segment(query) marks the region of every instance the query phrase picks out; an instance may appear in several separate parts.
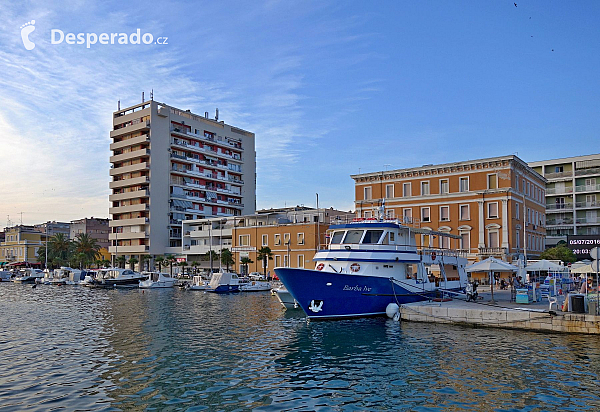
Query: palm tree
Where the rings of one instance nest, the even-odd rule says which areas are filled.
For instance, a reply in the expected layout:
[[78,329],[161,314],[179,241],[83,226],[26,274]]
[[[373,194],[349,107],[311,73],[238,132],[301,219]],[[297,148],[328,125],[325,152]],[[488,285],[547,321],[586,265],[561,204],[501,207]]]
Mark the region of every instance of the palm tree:
[[235,263],[233,257],[232,252],[227,248],[226,248],[221,251],[221,263],[225,265],[226,265],[227,271],[228,273],[230,265]]
[[[46,246],[40,246],[37,253],[37,259],[39,263],[41,263],[42,266],[45,266],[46,262]],[[48,257],[48,261],[51,262],[52,257],[49,253]]]
[[145,263],[150,261],[149,260],[151,259],[150,255],[143,254],[145,255],[139,255],[140,271],[145,270],[143,269],[149,270],[149,266],[148,268],[144,267],[146,266]]
[[60,259],[64,261],[68,260],[71,250],[71,243],[64,233],[56,233],[50,240],[48,246],[48,250],[52,256]]
[[244,270],[244,274],[247,275],[248,275],[248,265],[252,263],[255,263],[248,257],[242,257],[240,262],[242,263]]
[[268,260],[272,260],[272,252],[270,248],[266,246],[259,248],[257,255],[257,260],[262,260],[263,264],[263,274],[266,279],[266,274],[268,262]]
[[136,258],[132,256],[131,256],[129,260],[128,259],[129,266],[130,264],[130,268],[133,272],[135,264],[139,262],[140,261]]
[[101,259],[96,259],[94,263],[98,269],[103,265],[103,260]]
[[172,278],[172,269],[173,265],[177,260],[177,259],[174,255],[171,255],[167,256],[166,260],[169,265],[170,269],[170,275]]
[[155,259],[155,263],[158,267],[158,271],[161,272],[162,268],[162,265],[165,261],[164,257],[159,255]]
[[74,240],[73,244],[75,253],[84,255],[86,261],[92,261],[98,257],[99,253],[100,247],[97,243],[97,240],[93,238],[89,235],[85,233],[81,233],[76,236],[75,242]]
[[111,261],[106,259],[103,259],[101,265],[105,267],[110,267],[111,263]]
[[182,261],[177,263],[178,266],[181,267],[182,273],[181,271],[181,275],[184,275],[185,271],[185,267],[189,264],[185,261]]
[[127,260],[126,259],[124,255],[120,255],[122,256],[118,256],[115,260],[116,265],[117,263],[117,267],[124,268]]

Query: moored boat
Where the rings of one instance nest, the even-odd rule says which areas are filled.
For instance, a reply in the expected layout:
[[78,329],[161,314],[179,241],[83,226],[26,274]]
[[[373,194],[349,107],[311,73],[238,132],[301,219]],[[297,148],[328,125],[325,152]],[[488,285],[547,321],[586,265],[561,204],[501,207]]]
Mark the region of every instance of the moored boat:
[[147,289],[152,288],[172,288],[175,284],[177,280],[169,276],[169,275],[157,272],[142,272],[142,275],[147,276],[147,279],[139,282],[139,288]]
[[238,274],[226,272],[220,273],[214,273],[212,276],[208,286],[209,286],[206,290],[207,292],[218,293],[232,293],[240,291],[239,286],[239,279],[237,275]]
[[277,298],[284,308],[289,309],[295,309],[299,308],[297,301],[293,297],[288,290],[283,286],[279,286],[281,287],[272,290],[272,292]]
[[209,283],[209,282],[204,279],[201,275],[197,275],[192,278],[192,283],[186,283],[182,286],[187,290],[192,290],[205,291],[210,288]]
[[89,286],[111,287],[120,286],[137,287],[140,281],[146,280],[146,276],[129,269],[115,268],[108,268],[97,273],[96,278]]
[[251,281],[240,281],[239,285],[240,291],[245,292],[253,292],[270,291],[272,288],[272,284],[267,281],[257,281],[253,280]]
[[14,283],[31,284],[36,283],[36,279],[45,277],[44,276],[43,272],[39,269],[28,268],[24,268],[19,270],[13,280]]
[[[440,295],[463,291],[467,284],[466,259],[461,251],[447,248],[417,248],[414,234],[419,234],[459,240],[457,235],[405,226],[396,220],[371,220],[359,219],[353,223],[330,226],[330,241],[327,249],[318,251],[314,256],[315,269],[278,267],[274,271],[309,318],[339,318],[386,315],[386,306],[393,303],[398,305],[436,298]],[[446,241],[440,244],[450,244]]]

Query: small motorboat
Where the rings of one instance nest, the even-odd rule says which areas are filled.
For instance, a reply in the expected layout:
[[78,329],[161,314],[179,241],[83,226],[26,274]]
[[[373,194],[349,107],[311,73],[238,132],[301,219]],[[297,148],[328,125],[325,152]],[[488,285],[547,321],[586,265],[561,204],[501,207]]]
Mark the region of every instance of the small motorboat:
[[147,289],[152,288],[172,288],[175,284],[177,280],[169,276],[169,275],[157,272],[142,272],[142,275],[146,276],[149,278],[139,282],[139,288]]
[[199,275],[193,277],[192,282],[191,284],[186,282],[183,286],[186,290],[194,290],[205,291],[210,288],[209,287],[209,282]]
[[117,287],[121,286],[128,287],[137,287],[140,281],[146,280],[146,276],[129,269],[115,268],[107,268],[109,269],[102,270],[97,273],[96,278],[92,284],[88,284],[87,286],[103,287]]
[[240,291],[245,292],[253,292],[270,291],[273,287],[271,283],[267,281],[247,281],[245,282],[240,282]]
[[63,267],[54,270],[54,274],[52,279],[50,280],[50,284],[59,286],[62,285],[79,285],[82,280],[82,276],[83,272],[81,270],[68,267]]
[[224,294],[225,293],[232,293],[240,291],[239,286],[239,279],[236,273],[222,272],[224,273],[214,273],[212,276],[208,286],[210,286],[205,290],[208,292]]
[[20,269],[13,281],[14,283],[31,284],[36,283],[36,279],[45,277],[44,276],[43,272],[39,269],[27,268],[23,268],[25,269]]

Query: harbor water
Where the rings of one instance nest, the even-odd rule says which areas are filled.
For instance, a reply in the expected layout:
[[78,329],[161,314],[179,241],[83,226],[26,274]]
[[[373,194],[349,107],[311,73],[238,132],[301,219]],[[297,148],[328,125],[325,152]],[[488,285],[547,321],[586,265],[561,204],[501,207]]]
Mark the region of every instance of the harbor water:
[[266,292],[224,296],[176,289],[154,290],[123,289],[105,290],[76,287],[36,286],[0,283],[0,411],[96,410],[101,411],[134,410],[186,411],[375,410],[462,410],[485,411],[600,410],[600,339],[594,336],[540,333],[420,323],[399,323],[384,318],[307,322],[301,311],[284,311],[276,299]]

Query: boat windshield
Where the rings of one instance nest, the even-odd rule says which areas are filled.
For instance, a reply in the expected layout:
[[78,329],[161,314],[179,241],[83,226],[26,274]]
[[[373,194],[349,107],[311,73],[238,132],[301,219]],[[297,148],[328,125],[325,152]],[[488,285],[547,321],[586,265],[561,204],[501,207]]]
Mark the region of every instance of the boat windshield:
[[343,242],[345,244],[358,244],[364,232],[364,230],[349,230],[346,235]]
[[363,240],[362,243],[365,244],[377,244],[382,235],[384,231],[382,230],[367,230]]
[[343,231],[335,231],[331,239],[331,243],[334,244],[340,244],[344,235],[345,232]]

